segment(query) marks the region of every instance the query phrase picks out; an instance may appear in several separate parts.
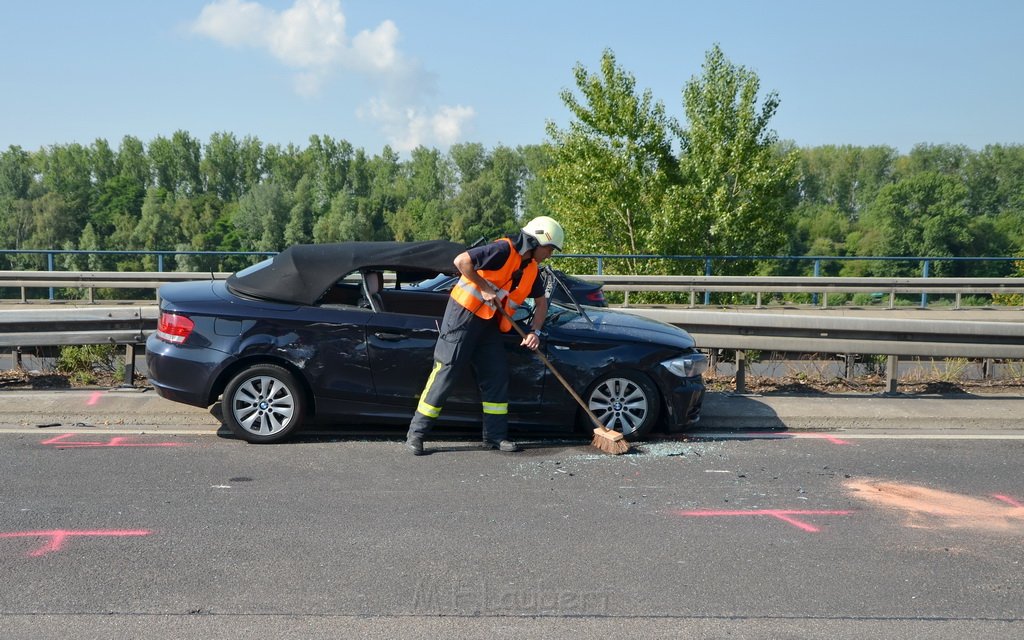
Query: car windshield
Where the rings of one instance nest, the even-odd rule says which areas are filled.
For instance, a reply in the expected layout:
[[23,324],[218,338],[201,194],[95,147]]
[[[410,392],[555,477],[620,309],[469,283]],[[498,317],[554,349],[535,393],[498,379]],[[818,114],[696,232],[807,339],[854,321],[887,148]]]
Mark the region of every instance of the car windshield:
[[[545,325],[548,326],[556,326],[569,323],[581,317],[581,314],[573,307],[559,301],[549,299],[549,303]],[[514,315],[514,319],[518,321],[524,321],[533,317],[535,310],[535,306],[532,298],[527,298],[520,306]]]
[[421,289],[434,290],[438,285],[447,280],[453,277],[445,274],[439,274],[434,277],[414,284],[408,285],[408,289]]

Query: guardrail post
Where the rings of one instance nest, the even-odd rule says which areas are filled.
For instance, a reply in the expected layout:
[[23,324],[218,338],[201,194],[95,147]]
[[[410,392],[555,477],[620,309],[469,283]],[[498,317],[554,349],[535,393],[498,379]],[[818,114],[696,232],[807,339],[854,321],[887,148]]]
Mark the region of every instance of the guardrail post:
[[745,380],[745,350],[735,350],[736,369],[735,382],[736,389],[736,393],[746,393]]
[[[930,260],[923,260],[923,277],[928,279],[930,268]],[[928,302],[927,293],[922,291],[921,296],[921,302],[920,304],[921,308],[927,308]]]
[[[54,271],[53,253],[47,253],[47,257],[48,271]],[[49,287],[49,300],[52,302],[54,299],[54,287]]]
[[886,395],[893,395],[898,394],[897,388],[898,380],[898,375],[899,357],[895,355],[889,355],[887,358],[886,373]]
[[[710,258],[705,258],[705,276],[712,276],[712,262]],[[706,306],[710,304],[710,291],[706,290],[704,294],[704,305]]]
[[845,363],[845,379],[851,383],[856,377],[855,372],[856,354],[844,354],[843,356]]
[[124,378],[120,387],[123,388],[134,388],[135,360],[135,345],[129,342],[126,346],[125,357]]
[[[820,277],[820,259],[815,259],[813,267],[813,277]],[[816,306],[818,302],[818,294],[814,293],[812,296],[812,305]],[[825,307],[827,307],[827,293],[826,296]]]

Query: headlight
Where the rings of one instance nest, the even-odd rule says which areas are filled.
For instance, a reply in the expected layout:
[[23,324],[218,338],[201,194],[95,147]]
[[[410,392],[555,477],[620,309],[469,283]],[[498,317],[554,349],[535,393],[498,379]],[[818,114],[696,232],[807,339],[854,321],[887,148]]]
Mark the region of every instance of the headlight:
[[708,368],[708,360],[707,356],[701,353],[695,353],[661,362],[661,364],[674,374],[680,377],[691,377],[698,376],[705,372]]

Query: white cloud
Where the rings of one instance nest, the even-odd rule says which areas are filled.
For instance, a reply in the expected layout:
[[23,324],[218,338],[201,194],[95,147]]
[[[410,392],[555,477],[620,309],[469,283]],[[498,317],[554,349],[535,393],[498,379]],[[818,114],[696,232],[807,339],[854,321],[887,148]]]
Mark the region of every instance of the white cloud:
[[461,140],[466,129],[475,115],[475,109],[460,105],[455,107],[443,106],[434,111],[393,105],[381,99],[374,99],[361,109],[358,115],[362,118],[376,122],[389,138],[395,149],[399,151],[409,151],[419,146],[449,146]]
[[398,68],[400,61],[396,46],[399,34],[396,25],[389,20],[385,20],[375,31],[362,31],[353,39],[353,49],[356,54],[355,58],[360,60],[377,70],[386,70]]
[[228,46],[240,46],[244,45],[259,46],[264,35],[270,30],[273,19],[273,12],[256,3],[236,0],[220,0],[204,7],[198,19],[193,23],[192,30],[196,33],[210,37]]
[[216,0],[204,7],[191,27],[192,32],[231,47],[250,47],[266,51],[281,63],[296,70],[294,89],[300,96],[314,97],[337,70],[346,70],[363,75],[383,93],[370,101],[358,114],[377,123],[398,150],[410,150],[421,144],[450,145],[458,141],[475,114],[471,106],[443,106],[433,109],[423,106],[426,96],[433,92],[435,76],[401,54],[398,48],[400,33],[394,22],[385,19],[373,30],[362,30],[350,40],[346,33],[346,19],[341,9],[340,0],[296,0],[290,8],[277,12],[258,3],[244,0]]
[[[364,47],[350,48],[345,30],[346,21],[338,0],[296,0],[293,6],[279,13],[258,3],[241,0],[218,0],[205,6],[192,26],[192,31],[229,46],[248,46],[266,50],[281,62],[291,67],[306,70],[326,69],[332,66],[359,67],[368,64],[362,60]],[[389,57],[394,61],[399,57],[393,48],[397,36],[397,29],[388,21],[378,27],[378,31],[390,29],[396,31],[393,38],[375,38],[383,46],[391,45],[392,51],[373,51],[375,58],[373,62]],[[364,37],[362,33],[356,39]]]

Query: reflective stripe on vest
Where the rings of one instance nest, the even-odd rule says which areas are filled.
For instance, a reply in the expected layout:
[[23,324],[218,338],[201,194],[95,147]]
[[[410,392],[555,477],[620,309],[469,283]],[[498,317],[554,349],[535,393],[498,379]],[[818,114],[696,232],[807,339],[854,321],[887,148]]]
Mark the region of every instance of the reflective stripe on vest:
[[[501,238],[509,245],[510,254],[504,265],[496,270],[478,270],[477,274],[490,283],[494,285],[507,313],[511,316],[529,295],[538,274],[537,264],[531,260],[523,269],[519,284],[512,290],[505,289],[511,284],[513,275],[522,265],[522,258],[509,238]],[[485,303],[481,292],[477,286],[463,275],[451,292],[452,297],[461,305],[479,317],[485,319],[493,318],[497,312],[495,308]],[[507,333],[511,328],[511,323],[504,318],[500,319],[500,330]]]

